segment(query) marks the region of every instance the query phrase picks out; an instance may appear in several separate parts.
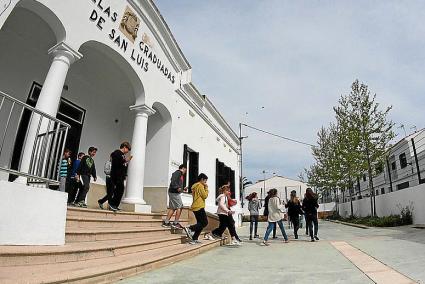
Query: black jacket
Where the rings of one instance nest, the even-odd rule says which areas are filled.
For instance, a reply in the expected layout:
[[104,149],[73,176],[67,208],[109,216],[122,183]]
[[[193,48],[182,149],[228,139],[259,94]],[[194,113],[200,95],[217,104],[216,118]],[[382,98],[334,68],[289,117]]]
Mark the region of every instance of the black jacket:
[[183,187],[183,173],[179,170],[177,170],[172,174],[170,182],[169,191],[171,193],[179,193],[182,191]]
[[264,200],[264,210],[263,214],[264,216],[268,216],[269,214],[268,207],[268,203],[270,198],[271,197],[267,195]]
[[316,215],[317,213],[317,208],[319,207],[317,199],[318,198],[314,198],[310,199],[304,198],[302,206],[302,208],[304,211],[306,215]]
[[285,206],[288,210],[288,215],[289,215],[291,219],[296,218],[301,214],[303,214],[302,208],[300,203],[295,203],[290,200],[289,200]]
[[118,149],[111,153],[111,172],[110,174],[111,180],[116,181],[124,181],[125,178],[127,174],[127,162],[124,153],[120,150]]
[[[80,175],[84,175],[91,176],[95,179],[97,178],[95,164],[94,159],[87,155],[85,155],[81,160],[80,164],[77,170],[77,174]],[[91,159],[92,163],[90,165],[90,161]]]

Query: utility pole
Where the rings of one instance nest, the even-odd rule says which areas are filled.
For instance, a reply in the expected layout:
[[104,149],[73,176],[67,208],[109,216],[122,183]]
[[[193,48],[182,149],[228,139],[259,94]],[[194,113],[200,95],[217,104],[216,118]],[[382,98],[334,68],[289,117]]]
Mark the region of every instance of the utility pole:
[[239,138],[240,156],[240,172],[239,170],[240,175],[239,179],[240,181],[239,186],[241,202],[241,205],[243,208],[244,204],[244,195],[243,176],[243,160],[242,141],[244,139],[248,137],[246,136],[242,137],[242,123],[239,123],[239,135],[238,140]]

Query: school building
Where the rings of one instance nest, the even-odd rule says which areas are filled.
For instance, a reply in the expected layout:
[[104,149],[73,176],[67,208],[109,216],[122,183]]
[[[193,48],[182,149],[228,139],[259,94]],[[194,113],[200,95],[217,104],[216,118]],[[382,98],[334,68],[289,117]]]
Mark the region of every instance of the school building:
[[[135,212],[163,212],[167,206],[167,190],[171,174],[182,164],[187,165],[186,185],[190,187],[200,172],[207,174],[210,192],[207,202],[207,211],[215,212],[218,187],[227,181],[231,181],[233,198],[239,199],[238,137],[211,101],[197,89],[191,78],[192,69],[157,7],[151,0],[11,0],[0,2],[0,190],[2,194],[0,201],[0,239],[3,244],[63,244],[67,209],[66,202],[67,194],[51,189],[58,186],[57,168],[64,148],[70,148],[73,160],[78,152],[87,152],[88,147],[95,146],[99,149],[95,158],[98,177],[92,184],[88,202],[90,206],[97,206],[96,200],[105,192],[103,166],[112,151],[118,148],[122,141],[130,141],[133,158],[129,165],[125,193],[122,201],[124,209]],[[191,194],[183,194],[184,205],[189,205],[192,200]],[[242,210],[239,204],[235,207],[237,219]]]

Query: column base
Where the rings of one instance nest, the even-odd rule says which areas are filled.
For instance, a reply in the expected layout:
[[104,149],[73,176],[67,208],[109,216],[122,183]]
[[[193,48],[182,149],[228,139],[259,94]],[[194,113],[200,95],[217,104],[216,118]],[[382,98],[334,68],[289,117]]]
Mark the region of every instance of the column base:
[[151,205],[145,204],[138,204],[126,203],[123,201],[120,206],[122,210],[127,212],[144,213],[152,213],[152,209]]

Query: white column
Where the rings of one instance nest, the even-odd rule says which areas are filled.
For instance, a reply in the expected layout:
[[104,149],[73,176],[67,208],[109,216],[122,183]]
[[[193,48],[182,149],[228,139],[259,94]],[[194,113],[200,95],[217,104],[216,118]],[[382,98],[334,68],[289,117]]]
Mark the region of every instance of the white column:
[[[53,56],[53,60],[45,80],[35,108],[53,117],[56,117],[63,88],[67,73],[71,64],[82,57],[82,56],[79,52],[75,51],[65,43],[61,42],[56,45],[47,52]],[[28,132],[23,151],[20,169],[21,172],[28,173],[34,144],[36,140],[37,130],[40,117],[39,115],[33,114],[33,117]],[[19,178],[16,182],[26,183],[26,178]],[[41,127],[47,128],[47,124]],[[42,129],[38,131],[42,133]]]
[[146,139],[148,119],[149,115],[155,114],[155,110],[145,105],[139,105],[135,106],[131,106],[129,109],[137,113],[136,114],[133,132],[132,145],[132,150],[131,152],[133,157],[129,165],[127,175],[128,173],[125,196],[122,202],[131,204],[135,204],[135,211],[144,212],[150,211],[150,206],[142,206],[147,204],[146,203],[143,198],[144,184],[145,157],[146,145]]

